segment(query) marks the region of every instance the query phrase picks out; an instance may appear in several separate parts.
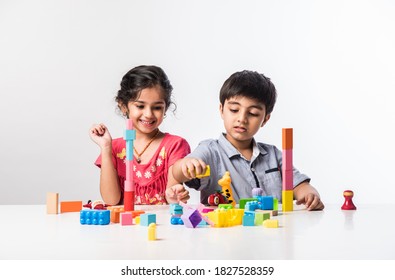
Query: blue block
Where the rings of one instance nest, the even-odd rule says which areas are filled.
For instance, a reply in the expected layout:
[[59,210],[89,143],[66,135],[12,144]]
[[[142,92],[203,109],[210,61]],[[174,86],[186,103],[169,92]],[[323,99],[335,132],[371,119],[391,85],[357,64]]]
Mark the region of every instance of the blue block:
[[254,210],[259,209],[259,205],[258,201],[250,201],[246,203],[245,206],[245,210],[248,211],[256,211]]
[[264,210],[273,210],[273,196],[263,196],[261,199],[261,209]]
[[182,215],[183,213],[183,207],[181,206],[177,203],[172,203],[174,204],[170,204],[170,214],[173,215]]
[[184,223],[181,218],[180,216],[172,216],[170,220],[170,223],[173,225],[183,225]]
[[133,141],[126,141],[126,160],[130,161],[133,160]]
[[134,130],[125,130],[124,133],[124,140],[128,141],[131,140],[135,140],[136,138],[136,131]]
[[110,222],[110,210],[102,210],[88,209],[84,209],[80,211],[80,223],[84,225],[86,224],[89,225],[108,225]]
[[242,224],[244,226],[254,226],[255,224],[255,215],[252,213],[245,213],[244,217],[243,215]]
[[154,223],[156,223],[156,214],[141,214],[140,217],[140,225],[145,226],[149,226],[149,224]]

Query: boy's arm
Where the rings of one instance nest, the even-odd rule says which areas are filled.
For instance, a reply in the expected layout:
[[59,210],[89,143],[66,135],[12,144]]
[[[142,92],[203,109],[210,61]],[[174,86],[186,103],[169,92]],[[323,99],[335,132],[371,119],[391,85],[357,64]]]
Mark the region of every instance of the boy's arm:
[[179,160],[175,162],[172,169],[172,173],[175,180],[182,183],[190,180],[196,178],[197,175],[202,174],[205,172],[206,168],[206,164],[203,160],[196,158],[186,157],[184,158]]
[[303,204],[306,206],[307,210],[322,210],[324,209],[324,205],[320,198],[318,191],[308,182],[306,181],[300,184],[294,188],[294,197],[296,200],[296,204],[298,205]]

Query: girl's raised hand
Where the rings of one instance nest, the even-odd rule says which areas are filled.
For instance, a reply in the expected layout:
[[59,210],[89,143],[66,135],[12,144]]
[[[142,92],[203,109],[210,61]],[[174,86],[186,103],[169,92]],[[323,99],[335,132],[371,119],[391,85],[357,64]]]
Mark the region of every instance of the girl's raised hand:
[[89,133],[90,137],[94,143],[95,142],[102,149],[106,148],[111,147],[112,142],[112,138],[107,128],[104,124],[100,123],[102,124],[95,124],[90,128]]

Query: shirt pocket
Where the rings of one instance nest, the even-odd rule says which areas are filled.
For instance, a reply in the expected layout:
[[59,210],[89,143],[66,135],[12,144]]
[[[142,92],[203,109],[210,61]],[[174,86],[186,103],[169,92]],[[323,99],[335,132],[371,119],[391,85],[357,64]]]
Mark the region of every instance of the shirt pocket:
[[263,176],[263,188],[266,194],[270,196],[272,196],[280,200],[281,199],[282,187],[282,176],[280,171],[276,168],[277,169],[271,169],[267,170]]

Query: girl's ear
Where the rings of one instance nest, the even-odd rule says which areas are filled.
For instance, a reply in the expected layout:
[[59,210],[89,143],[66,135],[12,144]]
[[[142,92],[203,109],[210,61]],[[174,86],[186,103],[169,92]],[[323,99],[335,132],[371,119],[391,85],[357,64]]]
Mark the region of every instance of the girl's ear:
[[128,114],[129,110],[128,111],[127,105],[126,107],[123,103],[119,102],[118,101],[118,106],[122,113],[122,115],[126,117],[127,118],[128,118]]
[[263,127],[269,120],[271,115],[269,114],[268,113],[265,117],[264,121],[262,122],[261,127]]

